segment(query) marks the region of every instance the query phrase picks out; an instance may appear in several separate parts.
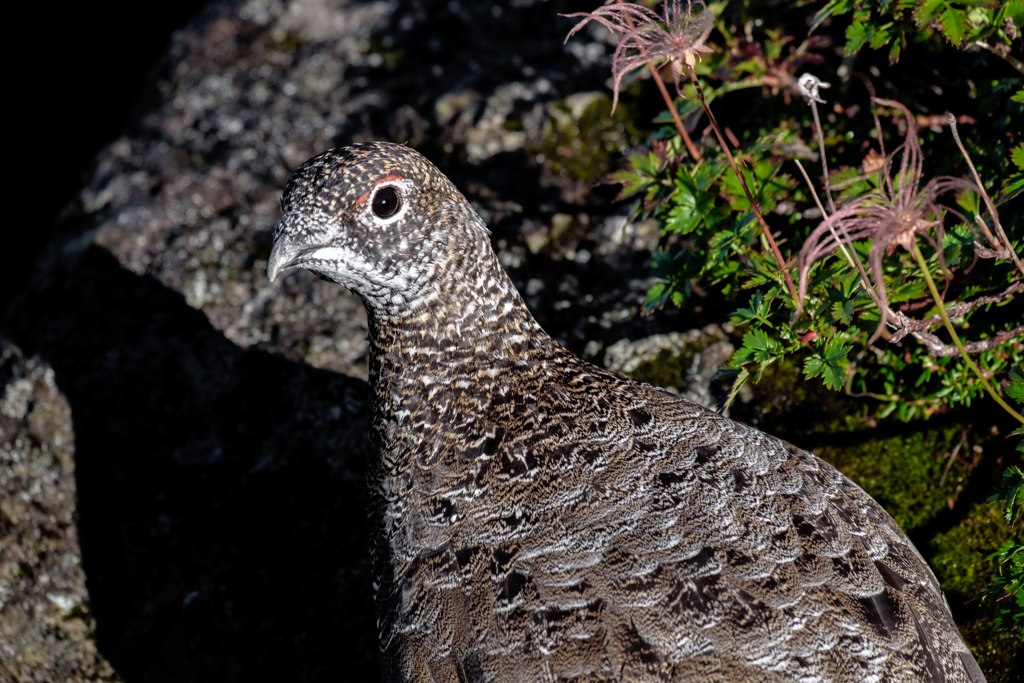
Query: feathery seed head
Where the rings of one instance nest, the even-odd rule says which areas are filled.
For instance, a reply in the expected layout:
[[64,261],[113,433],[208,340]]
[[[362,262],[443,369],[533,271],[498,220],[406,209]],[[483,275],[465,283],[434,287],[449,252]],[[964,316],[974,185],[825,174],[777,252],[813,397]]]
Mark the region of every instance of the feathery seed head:
[[798,80],[798,88],[801,95],[807,100],[808,104],[815,102],[824,104],[825,100],[820,97],[819,93],[819,89],[826,89],[830,87],[830,83],[822,81],[812,74],[804,73]]
[[[883,178],[877,190],[850,200],[822,222],[809,236],[800,253],[798,316],[803,305],[809,272],[814,262],[837,250],[843,245],[866,239],[872,240],[868,258],[881,311],[879,326],[870,341],[877,339],[889,319],[887,293],[884,285],[882,259],[901,245],[910,252],[918,236],[925,239],[934,249],[943,271],[946,270],[941,246],[944,234],[944,212],[953,213],[966,225],[972,225],[963,214],[951,207],[937,204],[936,197],[950,190],[968,189],[981,193],[975,184],[965,180],[946,176],[934,178],[922,187],[923,161],[915,118],[905,106],[895,101],[872,98],[874,103],[899,110],[904,116],[907,128],[905,141],[889,156],[872,151],[862,165],[865,173],[880,172]],[[899,171],[891,178],[889,168],[896,155],[902,153]],[[878,129],[878,140],[883,141],[882,131]]]
[[713,26],[713,16],[702,0],[695,0],[701,9],[694,13],[694,0],[687,0],[685,12],[680,0],[664,0],[664,17],[643,6],[627,2],[608,4],[590,13],[576,13],[562,16],[584,18],[567,34],[566,41],[590,21],[594,21],[620,34],[619,42],[613,55],[612,64],[614,83],[613,113],[617,102],[622,80],[627,73],[647,63],[666,58],[670,60],[677,93],[680,88],[680,77],[685,67],[694,65],[702,53],[711,53],[712,49],[704,45]]
[[460,260],[458,250],[478,246],[480,240],[467,237],[488,234],[481,220],[451,182],[415,150],[391,143],[373,142],[327,151],[306,162],[291,176],[282,199],[283,217],[274,234],[274,247],[267,267],[270,280],[286,269],[301,267],[348,287],[370,304],[408,304],[424,294],[428,284],[442,276],[445,267]]

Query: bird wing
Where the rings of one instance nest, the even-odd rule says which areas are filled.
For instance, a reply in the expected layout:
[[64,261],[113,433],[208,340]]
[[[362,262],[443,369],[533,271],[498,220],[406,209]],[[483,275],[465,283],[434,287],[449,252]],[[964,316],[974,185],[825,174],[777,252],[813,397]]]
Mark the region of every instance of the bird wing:
[[791,681],[984,681],[953,623],[936,579],[904,533],[879,505],[837,470],[805,451],[672,395],[589,366],[569,381],[531,387],[492,405],[475,438],[465,437],[464,471],[441,473],[420,488],[408,508],[435,511],[409,527],[423,547],[398,569],[388,603],[386,660],[391,680],[456,681]]

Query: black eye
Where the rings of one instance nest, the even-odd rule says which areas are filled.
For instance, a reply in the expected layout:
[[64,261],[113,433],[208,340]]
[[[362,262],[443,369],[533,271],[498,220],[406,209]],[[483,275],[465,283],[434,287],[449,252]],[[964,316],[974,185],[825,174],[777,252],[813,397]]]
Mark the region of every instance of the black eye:
[[384,219],[392,217],[399,209],[401,205],[399,194],[395,188],[390,186],[382,188],[376,192],[372,200],[372,211],[378,217]]

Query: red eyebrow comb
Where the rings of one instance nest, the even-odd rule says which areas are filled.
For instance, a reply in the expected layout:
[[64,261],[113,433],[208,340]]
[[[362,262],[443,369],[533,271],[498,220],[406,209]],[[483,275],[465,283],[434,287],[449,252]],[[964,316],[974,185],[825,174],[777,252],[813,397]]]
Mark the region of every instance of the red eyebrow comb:
[[361,207],[364,203],[374,188],[381,183],[392,180],[402,180],[405,176],[396,172],[375,181],[373,187],[358,198],[356,203],[357,207]]

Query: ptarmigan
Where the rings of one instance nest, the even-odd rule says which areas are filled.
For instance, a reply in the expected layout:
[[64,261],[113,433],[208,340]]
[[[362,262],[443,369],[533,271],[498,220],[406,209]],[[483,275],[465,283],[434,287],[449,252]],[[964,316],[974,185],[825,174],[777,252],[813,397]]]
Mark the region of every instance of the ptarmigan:
[[283,270],[300,266],[351,289],[363,300],[369,319],[372,420],[369,441],[370,537],[383,676],[387,682],[724,681],[984,681],[984,677],[957,631],[935,577],[892,518],[854,483],[810,453],[660,390],[588,364],[563,349],[538,326],[492,252],[487,227],[452,183],[421,155],[400,145],[365,143],[320,154],[297,169],[287,186],[268,271],[271,280]]

